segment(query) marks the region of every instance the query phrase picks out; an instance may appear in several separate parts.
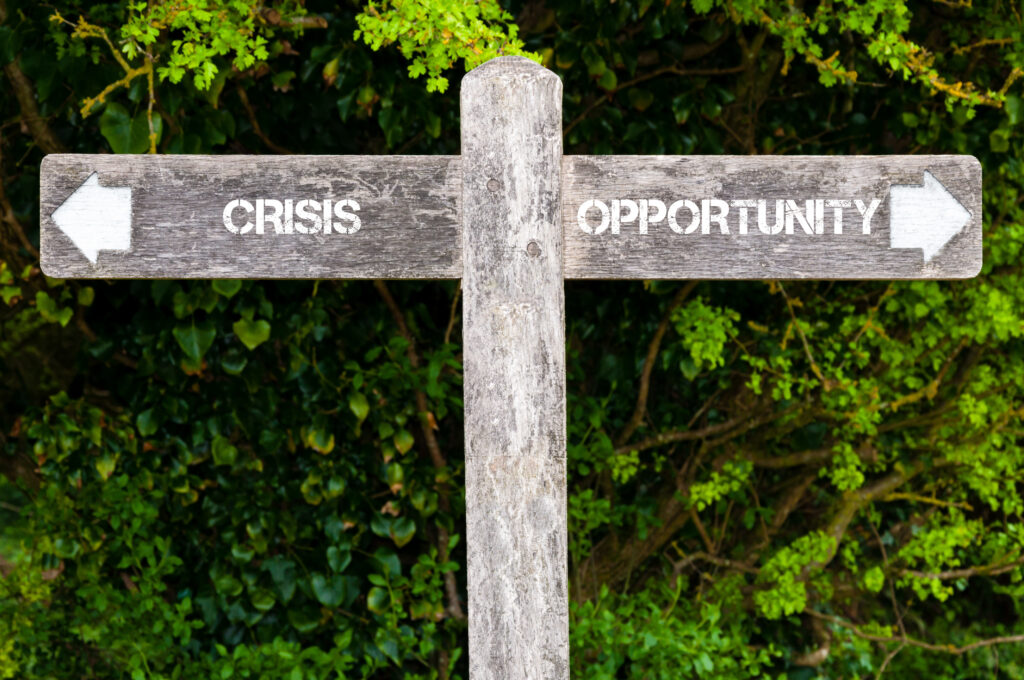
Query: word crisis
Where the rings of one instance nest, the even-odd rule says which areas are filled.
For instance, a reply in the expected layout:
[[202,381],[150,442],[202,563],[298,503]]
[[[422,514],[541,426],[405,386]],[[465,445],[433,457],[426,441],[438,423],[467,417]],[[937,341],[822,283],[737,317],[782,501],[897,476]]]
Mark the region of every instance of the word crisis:
[[354,214],[360,210],[358,202],[351,199],[336,201],[325,199],[321,201],[310,199],[287,199],[283,201],[259,198],[255,200],[255,205],[244,199],[235,199],[227,203],[223,210],[223,224],[233,234],[245,234],[251,231],[263,235],[271,225],[275,234],[313,234],[324,233],[353,234],[359,231],[361,224],[360,216]]
[[845,226],[859,228],[863,234],[871,234],[871,222],[881,200],[836,199],[778,200],[755,199],[749,200],[727,200],[713,199],[677,200],[669,204],[657,199],[614,199],[608,203],[595,199],[586,200],[579,207],[577,216],[579,228],[586,234],[597,235],[610,229],[612,234],[619,234],[624,225],[635,225],[639,234],[646,234],[651,225],[667,221],[668,227],[677,234],[710,233],[730,234],[730,222],[740,236],[753,232],[768,235],[803,233],[824,235],[827,222],[833,234],[842,234]]

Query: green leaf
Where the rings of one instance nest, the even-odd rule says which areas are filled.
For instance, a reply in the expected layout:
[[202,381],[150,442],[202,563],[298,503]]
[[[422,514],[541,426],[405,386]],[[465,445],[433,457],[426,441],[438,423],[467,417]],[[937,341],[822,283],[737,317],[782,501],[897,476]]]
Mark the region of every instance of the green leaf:
[[290,82],[295,78],[296,74],[295,71],[282,71],[271,76],[271,81],[275,89],[283,91],[287,91],[290,87]]
[[[347,486],[344,478],[335,475],[329,478],[325,490],[325,496],[328,498],[334,498],[343,494]],[[333,434],[331,444],[333,445]]]
[[73,310],[69,307],[61,308],[54,298],[44,291],[38,291],[36,294],[36,307],[40,315],[45,320],[52,323],[59,323],[62,327],[67,325],[73,316]]
[[341,549],[336,546],[330,546],[327,551],[327,557],[328,563],[334,572],[343,572],[351,560],[351,552],[346,549]]
[[255,554],[254,549],[248,545],[236,543],[232,545],[231,553],[234,560],[240,564],[244,564],[251,561]]
[[378,536],[386,538],[390,536],[392,519],[379,513],[377,513],[372,517],[370,525],[371,531]]
[[243,282],[237,279],[216,279],[211,282],[213,290],[223,297],[231,298],[241,290]]
[[233,347],[222,355],[221,366],[224,371],[231,375],[240,375],[248,363],[248,358],[244,355],[237,348]]
[[618,84],[617,77],[614,70],[610,69],[606,69],[598,80],[598,86],[608,91],[616,90]]
[[1000,128],[992,131],[989,135],[990,148],[994,152],[999,153],[1003,153],[1009,150],[1010,146],[1010,131],[1005,128]]
[[345,593],[345,580],[339,575],[335,575],[328,577],[320,573],[314,573],[310,580],[310,584],[318,601],[325,606],[331,608],[338,607],[344,599]]
[[54,553],[58,558],[65,559],[70,559],[75,557],[81,552],[81,545],[78,541],[61,537],[54,540]]
[[158,421],[154,409],[150,408],[140,413],[136,419],[136,425],[139,432],[143,437],[150,436],[156,432],[158,427]]
[[235,334],[249,350],[252,350],[270,338],[271,325],[263,319],[255,321],[243,318],[235,322],[232,327]]
[[384,614],[388,609],[390,602],[390,594],[386,589],[379,587],[372,587],[367,596],[367,606],[370,611],[379,614]]
[[588,74],[592,77],[599,78],[606,72],[607,66],[604,58],[600,55],[592,44],[588,43],[582,50],[582,57],[587,66]]
[[401,563],[396,553],[388,548],[382,547],[375,550],[374,557],[380,564],[384,573],[393,576],[401,576]]
[[393,521],[390,528],[390,534],[397,547],[401,548],[410,542],[414,536],[416,529],[415,522],[409,518],[405,517],[400,517]]
[[394,436],[393,441],[396,448],[401,454],[403,454],[410,450],[414,444],[414,440],[413,435],[403,428]]
[[300,633],[308,633],[314,630],[319,626],[320,614],[314,607],[300,607],[302,608],[289,609],[287,613],[287,617],[290,624]]
[[296,566],[294,562],[281,555],[277,555],[263,560],[261,567],[266,571],[270,572],[275,588],[282,602],[286,604],[292,599],[296,588]]
[[425,130],[429,136],[435,139],[439,138],[441,134],[441,117],[434,113],[429,111],[426,113]]
[[211,449],[213,460],[216,465],[233,465],[236,460],[238,451],[236,447],[232,445],[228,439],[219,435],[214,438]]
[[93,287],[89,286],[85,286],[80,288],[77,295],[78,303],[83,306],[86,307],[90,306],[93,302],[95,298],[95,291]]
[[[145,111],[141,111],[138,115],[132,117],[122,105],[116,102],[108,102],[100,118],[100,131],[109,144],[114,153],[123,154],[139,154],[147,152],[150,148],[150,136],[149,120]],[[152,120],[158,144],[162,133],[162,117],[154,112]]]
[[266,612],[273,608],[276,602],[272,592],[264,588],[258,588],[250,593],[250,602],[257,611]]
[[105,452],[95,461],[95,466],[104,481],[108,480],[116,468],[117,460],[117,456],[109,452]]
[[396,463],[391,463],[386,467],[385,475],[387,483],[392,493],[398,493],[404,488],[404,470],[400,464]]
[[1004,104],[1007,115],[1009,124],[1014,126],[1024,121],[1024,99],[1017,95],[1009,95]]
[[654,94],[648,90],[634,87],[629,90],[628,94],[631,106],[641,112],[647,109],[654,101]]
[[188,325],[177,326],[173,330],[173,334],[186,357],[195,363],[199,363],[212,345],[216,335],[215,329],[207,325],[196,326],[194,322]]
[[360,424],[365,420],[369,412],[369,404],[365,396],[362,393],[356,392],[350,396],[349,403],[349,408],[356,417]]
[[230,573],[223,573],[214,578],[213,584],[217,593],[226,597],[234,597],[240,594],[243,589],[243,584]]
[[132,124],[131,117],[127,111],[122,105],[115,102],[109,102],[106,106],[99,120],[101,134],[105,137],[114,153],[132,153]]

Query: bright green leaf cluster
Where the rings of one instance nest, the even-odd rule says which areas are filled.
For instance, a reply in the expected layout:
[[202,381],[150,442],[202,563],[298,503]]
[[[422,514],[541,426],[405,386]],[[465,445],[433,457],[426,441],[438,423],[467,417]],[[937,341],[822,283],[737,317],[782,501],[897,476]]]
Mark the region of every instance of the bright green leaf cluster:
[[354,38],[361,39],[374,50],[395,43],[404,56],[411,61],[407,71],[411,77],[427,76],[427,91],[445,92],[449,80],[442,74],[460,60],[467,71],[492,58],[499,56],[524,56],[539,62],[539,55],[523,50],[523,43],[517,36],[518,30],[511,17],[496,0],[465,1],[461,0],[385,0],[379,3],[371,1],[357,18],[358,27]]

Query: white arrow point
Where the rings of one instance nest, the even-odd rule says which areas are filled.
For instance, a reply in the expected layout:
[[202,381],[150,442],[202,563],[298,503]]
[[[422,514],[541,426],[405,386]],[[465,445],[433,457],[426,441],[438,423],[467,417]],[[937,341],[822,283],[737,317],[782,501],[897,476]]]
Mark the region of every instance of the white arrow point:
[[52,213],[52,219],[57,226],[85,256],[95,266],[100,251],[128,251],[131,246],[132,218],[131,187],[103,187],[99,185],[98,174],[94,172]]
[[918,248],[923,251],[925,263],[929,262],[945,245],[969,223],[972,215],[929,171],[923,171],[924,185],[891,185],[890,190],[890,248]]

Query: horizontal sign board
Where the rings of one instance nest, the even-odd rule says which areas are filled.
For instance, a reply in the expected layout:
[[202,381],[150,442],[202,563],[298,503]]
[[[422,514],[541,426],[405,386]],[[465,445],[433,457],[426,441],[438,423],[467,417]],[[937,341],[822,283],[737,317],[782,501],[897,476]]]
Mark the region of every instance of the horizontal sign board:
[[981,166],[972,156],[569,156],[563,158],[563,217],[566,278],[605,279],[878,279],[967,278],[978,274],[982,260]]
[[[562,211],[566,279],[873,279],[968,278],[981,268],[981,167],[971,156],[567,156],[562,161]],[[459,156],[158,156],[50,155],[43,160],[41,183],[42,266],[47,275],[63,278],[459,278],[462,274],[460,211],[462,186]]]
[[458,156],[207,156],[51,155],[44,158],[41,173],[41,245],[43,270],[52,277],[66,278],[457,278],[461,275],[460,224],[461,175]]

